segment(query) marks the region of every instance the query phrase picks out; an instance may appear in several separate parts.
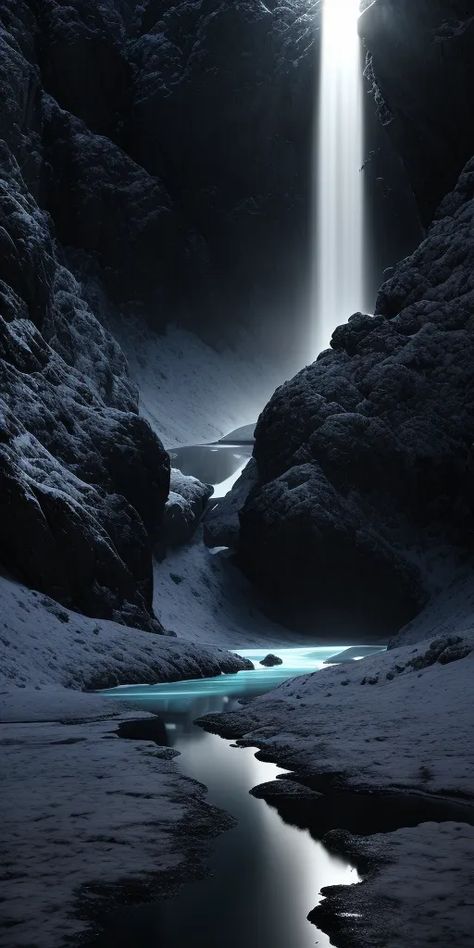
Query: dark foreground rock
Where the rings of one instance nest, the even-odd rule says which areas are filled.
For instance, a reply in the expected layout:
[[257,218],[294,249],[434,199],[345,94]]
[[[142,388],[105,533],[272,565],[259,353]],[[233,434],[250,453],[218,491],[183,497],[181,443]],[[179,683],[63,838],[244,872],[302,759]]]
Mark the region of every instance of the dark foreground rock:
[[293,780],[282,778],[265,783],[251,789],[251,794],[259,799],[264,799],[275,804],[288,802],[293,803],[305,802],[306,803],[315,803],[320,799],[322,795],[316,791],[304,785]]
[[413,255],[399,264],[390,280],[381,287],[374,317],[358,313],[334,332],[330,349],[276,392],[258,420],[254,455],[259,479],[240,513],[240,560],[245,570],[275,601],[312,612],[316,603],[373,616],[389,614],[395,626],[412,615],[427,596],[431,581],[430,554],[435,544],[466,551],[472,548],[473,529],[474,353],[473,315],[474,311],[474,163],[469,162],[452,194],[442,202],[428,235]]

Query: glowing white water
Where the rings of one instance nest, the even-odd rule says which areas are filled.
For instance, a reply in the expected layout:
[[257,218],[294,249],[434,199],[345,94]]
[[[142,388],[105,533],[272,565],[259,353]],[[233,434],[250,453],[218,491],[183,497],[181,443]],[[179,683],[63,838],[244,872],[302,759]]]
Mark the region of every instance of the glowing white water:
[[320,88],[315,147],[317,174],[315,190],[314,281],[312,300],[315,354],[328,346],[334,328],[364,306],[364,265],[363,184],[361,169],[363,158],[363,119],[361,46],[357,30],[360,0],[322,0],[322,22]]

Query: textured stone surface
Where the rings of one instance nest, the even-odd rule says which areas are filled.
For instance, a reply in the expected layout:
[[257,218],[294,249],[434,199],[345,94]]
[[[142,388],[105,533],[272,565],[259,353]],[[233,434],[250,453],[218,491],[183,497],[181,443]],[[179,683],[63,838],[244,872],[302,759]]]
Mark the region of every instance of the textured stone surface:
[[119,0],[47,0],[43,3],[6,0],[0,12],[0,87],[5,105],[0,114],[0,131],[18,159],[31,192],[52,215],[61,243],[85,252],[114,300],[129,304],[155,326],[163,326],[169,316],[169,306],[185,323],[232,334],[243,321],[252,326],[257,313],[260,325],[279,322],[289,344],[296,345],[286,320],[288,307],[297,312],[305,278],[310,176],[309,160],[314,83],[313,43],[317,19],[303,0],[265,4],[227,0],[126,3]]
[[416,0],[375,0],[360,20],[360,30],[368,49],[368,76],[371,81],[380,117],[403,160],[416,197],[423,223],[429,223],[441,198],[452,189],[464,165],[474,152],[474,126],[472,120],[474,105],[474,12],[470,0]]
[[85,612],[161,630],[152,613],[151,540],[156,536],[169,485],[169,458],[147,423],[137,415],[137,392],[128,379],[124,355],[90,310],[73,275],[59,262],[48,215],[38,207],[5,143],[0,146],[0,189],[0,384],[1,388],[0,447],[1,517],[0,557],[4,565],[28,583]]
[[333,333],[332,348],[277,391],[257,423],[255,450],[259,481],[241,512],[240,558],[248,573],[275,596],[311,603],[326,601],[363,608],[368,614],[379,605],[393,612],[414,610],[429,586],[429,551],[437,542],[468,549],[472,543],[472,474],[474,430],[474,281],[474,160],[467,165],[454,192],[442,202],[427,237],[414,254],[399,265],[379,293],[375,317],[357,314]]
[[177,546],[190,540],[197,529],[209,499],[213,492],[213,487],[200,481],[195,477],[183,475],[179,470],[171,469],[170,492],[165,507],[163,522],[163,530],[164,542],[172,546]]
[[209,547],[224,546],[234,548],[238,543],[240,525],[239,518],[239,512],[256,482],[258,473],[253,457],[246,466],[230,492],[207,511],[204,518],[204,540]]

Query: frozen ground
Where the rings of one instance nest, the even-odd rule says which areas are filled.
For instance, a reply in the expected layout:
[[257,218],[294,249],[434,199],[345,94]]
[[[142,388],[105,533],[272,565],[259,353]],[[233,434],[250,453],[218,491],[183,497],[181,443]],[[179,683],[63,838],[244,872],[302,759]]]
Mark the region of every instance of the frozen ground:
[[[260,411],[274,390],[283,380],[281,372],[255,355],[255,362],[248,356],[255,348],[243,339],[241,349],[245,356],[230,348],[214,349],[190,332],[170,326],[160,337],[129,321],[114,326],[114,331],[127,356],[131,375],[140,387],[140,410],[167,447],[215,441],[239,426],[255,422]],[[164,561],[154,563],[154,609],[163,624],[188,640],[223,645],[229,647],[298,643],[301,637],[265,617],[260,608],[259,597],[240,571],[231,564],[225,554],[212,555],[202,542],[200,529],[191,543],[168,552]],[[229,478],[229,489],[234,478]]]
[[[183,880],[199,868],[203,856],[204,840],[229,824],[225,817],[205,802],[205,788],[178,773],[168,749],[146,741],[123,740],[116,734],[119,718],[63,723],[56,721],[1,725],[0,730],[2,757],[1,803],[2,819],[2,894],[0,934],[1,948],[58,948],[71,943],[76,945],[100,907],[101,895],[123,900],[125,890],[134,887],[145,897],[147,887],[156,894],[165,886]],[[128,717],[122,713],[120,722]]]
[[474,633],[472,629],[461,635],[438,640],[432,649],[430,640],[379,654],[348,666],[330,667],[319,673],[292,679],[266,695],[255,699],[240,712],[214,718],[216,729],[243,738],[261,748],[284,767],[309,775],[342,777],[345,785],[353,789],[417,791],[470,798],[474,797],[474,761],[472,691],[474,671]]
[[474,888],[474,831],[467,821],[471,820],[474,794],[474,761],[472,689],[474,670],[474,615],[470,608],[472,581],[467,576],[457,587],[457,607],[449,617],[448,602],[456,598],[454,587],[445,591],[406,631],[408,639],[434,629],[434,634],[422,642],[407,644],[348,666],[329,667],[320,673],[289,680],[267,695],[252,700],[240,712],[205,719],[211,729],[259,747],[266,757],[297,773],[317,780],[317,785],[330,792],[331,785],[360,791],[416,794],[419,800],[458,801],[466,807],[466,823],[427,823],[368,838],[337,834],[333,842],[363,868],[369,867],[369,876],[358,886],[327,891],[328,899],[313,913],[317,924],[332,935],[335,944],[349,948],[428,948],[433,944],[466,947],[472,944],[472,892]]
[[[251,353],[256,349],[250,340],[242,340],[240,351],[225,347],[214,349],[189,331],[171,327],[162,335],[147,331],[145,327],[128,322],[114,327],[114,332],[127,356],[131,375],[140,387],[140,412],[148,420],[167,448],[179,445],[190,445],[215,441],[239,426],[253,423],[277,386],[284,380],[281,372],[259,355],[252,359]],[[290,375],[297,365],[286,369]]]
[[130,717],[121,706],[97,695],[83,693],[81,689],[132,681],[175,680],[235,670],[244,663],[224,650],[130,629],[112,622],[91,619],[65,609],[51,599],[0,576],[0,712],[2,847],[0,944],[6,948],[57,948],[87,929],[83,897],[78,915],[78,895],[85,896],[92,914],[101,888],[125,883],[157,888],[164,882],[178,881],[199,867],[205,838],[226,824],[224,817],[204,802],[205,789],[178,774],[167,750],[146,742],[120,740],[115,734],[120,723]]
[[412,828],[404,828],[388,834],[378,834],[366,839],[337,831],[326,836],[325,842],[338,851],[342,851],[363,868],[367,874],[364,881],[354,886],[330,887],[323,890],[327,899],[309,916],[333,937],[335,944],[360,948],[426,948],[436,945],[440,948],[472,948],[472,940],[474,869],[474,828],[464,823],[447,822],[443,823],[424,823]]

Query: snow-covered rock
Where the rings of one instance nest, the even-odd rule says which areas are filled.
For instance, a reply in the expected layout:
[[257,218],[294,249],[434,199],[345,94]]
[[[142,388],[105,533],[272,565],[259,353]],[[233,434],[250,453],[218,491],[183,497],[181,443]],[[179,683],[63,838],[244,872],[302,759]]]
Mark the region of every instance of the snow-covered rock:
[[259,477],[241,512],[240,558],[248,574],[278,600],[300,609],[305,602],[311,619],[316,605],[335,610],[345,607],[349,616],[360,614],[391,622],[393,631],[416,612],[432,590],[431,553],[435,544],[470,551],[473,533],[474,351],[473,317],[474,305],[474,160],[467,164],[454,192],[443,200],[426,238],[412,256],[401,262],[379,292],[375,316],[356,314],[334,332],[330,349],[277,390],[258,420],[254,453]]
[[213,492],[213,486],[204,484],[195,477],[183,475],[179,470],[171,468],[170,491],[166,502],[163,518],[163,537],[165,544],[172,546],[178,546],[189,541],[195,532],[205,510],[207,503]]
[[66,718],[78,708],[86,712],[89,706],[97,707],[97,699],[83,692],[124,684],[199,678],[253,667],[250,662],[218,646],[198,645],[188,640],[151,635],[147,632],[122,626],[113,621],[92,619],[67,609],[45,595],[0,576],[1,615],[0,620],[0,719],[28,720],[52,711]]
[[0,261],[1,296],[0,335],[1,427],[0,470],[2,523],[0,556],[5,566],[33,586],[87,613],[160,630],[160,625],[152,616],[151,538],[156,537],[169,486],[169,457],[145,420],[138,417],[136,389],[128,378],[125,360],[117,344],[101,326],[82,297],[76,279],[58,261],[47,214],[40,210],[27,188],[17,163],[2,145],[2,174],[0,180],[0,226],[5,249]]

